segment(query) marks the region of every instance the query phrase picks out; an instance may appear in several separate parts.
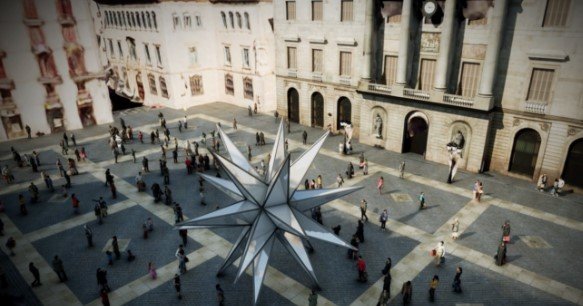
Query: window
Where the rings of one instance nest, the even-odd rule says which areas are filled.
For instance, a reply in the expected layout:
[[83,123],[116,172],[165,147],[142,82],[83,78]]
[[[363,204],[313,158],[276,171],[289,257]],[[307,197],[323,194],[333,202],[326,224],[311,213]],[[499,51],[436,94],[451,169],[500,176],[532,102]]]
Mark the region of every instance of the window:
[[135,44],[135,40],[131,39],[132,38],[127,38],[126,41],[128,45],[128,49],[131,57],[133,60],[137,60],[137,54]]
[[127,23],[126,16],[122,11],[121,16],[121,23],[123,27],[127,27]]
[[249,49],[247,48],[243,48],[243,67],[247,68],[251,67],[250,66]]
[[201,95],[204,93],[203,89],[202,76],[200,75],[194,75],[190,77],[190,81],[191,93],[192,96]]
[[401,22],[401,16],[400,14],[398,15],[389,16],[387,19],[387,23],[393,24],[397,24]]
[[190,15],[186,14],[183,16],[184,22],[184,27],[187,29],[191,29],[192,27],[192,17]]
[[173,14],[172,16],[173,24],[173,29],[175,30],[181,27],[181,23],[180,18],[177,14]]
[[139,12],[135,12],[136,19],[138,28],[139,28],[143,27],[141,25],[140,13]]
[[543,27],[564,27],[566,24],[567,17],[570,7],[570,0],[548,0],[547,3],[543,23]]
[[147,65],[151,65],[151,57],[148,44],[144,44],[144,52],[146,57],[146,61]]
[[197,15],[195,18],[196,19],[196,23],[197,27],[201,27],[202,26],[202,22],[201,17]]
[[154,11],[151,12],[153,24],[155,29],[157,29],[157,20],[156,15]]
[[165,79],[164,77],[159,77],[159,81],[160,85],[161,96],[165,98],[169,98],[169,96]]
[[125,17],[127,20],[127,26],[129,27],[133,27],[133,23],[132,25],[131,20],[130,13],[126,11],[125,16],[127,17]]
[[152,28],[151,17],[149,12],[146,12],[147,26],[148,29],[151,29]]
[[296,2],[294,1],[286,1],[286,20],[295,20],[296,18]]
[[225,74],[225,93],[229,95],[234,95],[234,87],[233,78],[231,74]]
[[132,22],[132,26],[137,27],[136,17],[136,13],[134,12],[132,12],[131,15]]
[[223,23],[225,29],[227,29],[228,25],[227,24],[226,14],[223,12],[221,12],[221,15]]
[[253,99],[253,83],[252,78],[246,77],[244,77],[243,80],[244,94],[244,98],[247,99]]
[[351,75],[351,53],[349,52],[340,52],[340,76],[350,77]]
[[236,13],[237,24],[240,29],[242,28],[242,21],[241,16],[239,12]]
[[110,55],[113,58],[115,58],[114,47],[113,48],[113,43],[112,39],[108,39],[108,40]]
[[528,92],[527,100],[531,101],[550,102],[551,89],[554,76],[554,70],[550,69],[544,69],[537,68],[533,69]]
[[118,53],[121,59],[122,57],[123,59],[124,54],[123,56],[123,52],[121,42],[119,39],[117,42],[118,49]]
[[153,74],[148,74],[148,80],[150,89],[150,93],[153,95],[157,95],[157,89],[156,80]]
[[320,0],[316,0],[312,1],[312,20],[315,21],[321,21],[323,18],[323,2]]
[[231,65],[231,60],[230,47],[226,46],[224,48],[225,61],[225,65]]
[[436,61],[432,59],[422,59],[421,61],[420,76],[420,80],[419,89],[423,90],[424,91],[430,91],[432,88],[434,81],[435,65]]
[[162,61],[161,54],[160,45],[155,45],[156,54],[157,58],[157,63],[159,67],[162,67]]
[[192,66],[196,65],[198,62],[197,54],[197,50],[196,47],[191,47],[188,49],[189,55],[189,59],[191,67]]
[[288,47],[287,50],[287,68],[290,69],[297,69],[297,65],[296,48],[294,47]]
[[229,19],[231,28],[234,28],[235,27],[234,22],[234,17],[232,12],[229,12]]
[[341,3],[341,21],[344,22],[348,22],[353,21],[353,1],[351,0],[342,0]]
[[395,83],[396,77],[397,65],[397,61],[398,57],[396,56],[385,56],[385,71],[384,69],[385,79],[386,85],[392,85]]
[[474,97],[477,93],[479,77],[480,77],[480,66],[478,63],[474,63],[464,62],[462,66],[462,70],[460,78],[460,82],[458,90],[458,94],[459,94],[465,97]]
[[312,52],[312,72],[316,72],[321,73],[323,69],[322,70],[323,58],[323,50],[319,49],[313,49]]
[[146,23],[147,21],[146,22],[146,17],[144,12],[141,12],[142,24],[143,29],[146,29],[147,25]]
[[249,15],[246,11],[244,14],[245,21],[245,25],[248,30],[251,30],[250,25]]
[[468,20],[468,24],[469,26],[473,26],[486,25],[487,23],[487,17],[483,17],[483,18],[472,20]]

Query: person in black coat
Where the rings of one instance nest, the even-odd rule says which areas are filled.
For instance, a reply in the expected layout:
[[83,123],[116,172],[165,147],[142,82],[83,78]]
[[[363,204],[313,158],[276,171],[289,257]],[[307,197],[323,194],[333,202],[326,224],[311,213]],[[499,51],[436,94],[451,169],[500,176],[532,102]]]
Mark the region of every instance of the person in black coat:
[[358,222],[357,229],[355,234],[359,239],[360,243],[362,243],[365,241],[364,236],[364,223],[360,220],[358,220]]

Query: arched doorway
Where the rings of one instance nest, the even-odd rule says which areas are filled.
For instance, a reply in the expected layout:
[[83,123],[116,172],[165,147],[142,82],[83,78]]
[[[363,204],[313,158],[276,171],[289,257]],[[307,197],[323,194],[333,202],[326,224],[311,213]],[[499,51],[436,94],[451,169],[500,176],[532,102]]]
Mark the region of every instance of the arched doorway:
[[345,97],[341,97],[338,101],[337,116],[337,129],[343,128],[342,127],[340,122],[344,122],[350,124],[351,122],[351,103],[349,99]]
[[541,139],[539,133],[532,129],[523,129],[516,134],[510,160],[509,171],[512,172],[532,176],[535,170]]
[[583,138],[577,140],[571,144],[562,174],[562,176],[566,183],[578,187],[583,188],[583,175],[580,174],[583,173]]
[[299,95],[296,89],[294,88],[290,88],[287,95],[288,101],[288,119],[292,122],[299,123]]
[[318,92],[314,92],[312,95],[311,100],[311,115],[312,113],[311,123],[312,127],[323,127],[324,125],[324,99],[322,95]]
[[424,155],[426,151],[428,131],[428,123],[424,117],[424,116],[414,114],[408,117],[407,121],[405,122],[405,126],[403,146],[403,153],[407,153],[410,152],[422,155]]

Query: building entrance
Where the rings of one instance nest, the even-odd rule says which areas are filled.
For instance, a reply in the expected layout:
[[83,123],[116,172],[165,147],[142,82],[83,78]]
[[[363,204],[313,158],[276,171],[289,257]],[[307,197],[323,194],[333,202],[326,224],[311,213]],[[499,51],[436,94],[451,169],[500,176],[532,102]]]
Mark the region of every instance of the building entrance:
[[572,143],[570,147],[562,174],[562,176],[566,183],[583,189],[583,139],[579,139]]
[[296,89],[292,88],[291,87],[288,91],[288,96],[287,94],[288,102],[288,119],[292,122],[299,123],[299,95]]
[[426,150],[428,130],[428,125],[426,121],[421,117],[417,117],[410,118],[406,124],[403,146],[403,153],[407,153],[410,152],[422,155],[424,155]]
[[311,102],[312,106],[312,118],[311,123],[312,127],[323,127],[324,125],[324,101],[323,96],[318,92],[316,92],[312,94]]
[[539,133],[532,129],[523,129],[516,134],[511,156],[509,168],[509,171],[512,172],[529,176],[533,176],[536,166],[541,139]]

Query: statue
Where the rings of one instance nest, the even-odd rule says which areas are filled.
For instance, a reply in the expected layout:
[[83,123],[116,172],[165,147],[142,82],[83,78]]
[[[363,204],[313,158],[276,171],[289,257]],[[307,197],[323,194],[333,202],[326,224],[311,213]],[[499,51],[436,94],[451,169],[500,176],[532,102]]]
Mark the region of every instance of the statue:
[[463,154],[463,148],[465,143],[465,139],[461,131],[459,129],[456,134],[452,139],[446,146],[447,150],[449,154],[449,171],[447,181],[447,183],[452,183],[454,179],[456,172],[457,172],[458,164],[463,157],[462,152]]
[[382,137],[383,121],[380,115],[380,114],[377,113],[376,116],[374,123],[374,128],[376,132],[376,138],[381,139]]
[[456,134],[452,139],[447,145],[448,147],[452,147],[458,149],[463,149],[465,143],[465,139],[461,131],[459,129]]

